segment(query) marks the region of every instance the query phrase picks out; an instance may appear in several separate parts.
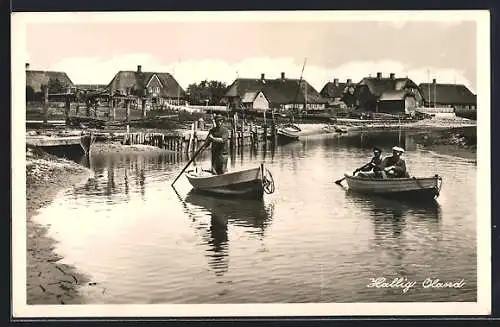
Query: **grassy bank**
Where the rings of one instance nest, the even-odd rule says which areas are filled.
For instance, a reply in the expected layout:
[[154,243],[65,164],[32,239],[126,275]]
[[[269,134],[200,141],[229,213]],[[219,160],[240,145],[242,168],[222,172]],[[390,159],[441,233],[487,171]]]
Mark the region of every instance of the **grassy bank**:
[[88,282],[88,278],[81,273],[77,272],[75,268],[59,262],[62,258],[54,251],[55,241],[47,236],[47,228],[33,221],[33,217],[39,209],[49,204],[58,193],[62,190],[87,179],[90,175],[90,171],[84,167],[70,161],[64,160],[48,154],[35,147],[27,146],[26,153],[26,167],[27,227],[27,304],[76,304],[81,303],[81,299],[78,295],[78,287]]

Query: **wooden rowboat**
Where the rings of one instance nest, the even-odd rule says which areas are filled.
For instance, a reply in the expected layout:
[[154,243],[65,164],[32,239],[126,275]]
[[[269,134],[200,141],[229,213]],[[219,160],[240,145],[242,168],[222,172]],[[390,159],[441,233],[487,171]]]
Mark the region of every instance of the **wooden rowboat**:
[[261,165],[259,167],[217,175],[208,170],[197,171],[193,170],[186,172],[186,177],[195,190],[213,195],[225,196],[226,197],[231,196],[245,198],[261,199],[265,193],[270,194],[274,192],[274,182],[271,173]]
[[301,128],[297,126],[292,124],[286,124],[276,130],[277,138],[279,142],[283,142],[283,143],[295,141],[299,139],[299,132],[301,132]]
[[370,178],[354,176],[345,174],[345,179],[347,183],[349,190],[360,193],[381,195],[385,196],[394,197],[420,199],[434,199],[438,197],[440,193],[442,185],[442,177],[436,175],[431,177],[419,178],[414,177],[408,178],[389,178],[385,179],[377,178]]

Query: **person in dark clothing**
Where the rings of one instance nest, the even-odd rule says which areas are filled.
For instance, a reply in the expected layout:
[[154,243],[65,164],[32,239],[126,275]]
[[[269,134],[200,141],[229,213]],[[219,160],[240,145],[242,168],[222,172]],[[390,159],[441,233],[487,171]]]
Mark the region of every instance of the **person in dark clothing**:
[[381,163],[378,167],[381,171],[383,178],[406,178],[410,177],[407,171],[405,161],[400,157],[404,153],[404,149],[396,146],[392,148],[393,152],[392,156],[384,158]]
[[381,156],[382,150],[374,146],[373,151],[373,156],[370,162],[368,163],[364,166],[354,171],[353,175],[356,175],[356,173],[360,172],[359,176],[368,177],[375,177],[381,174],[376,174],[381,170],[378,168],[382,161]]
[[215,120],[215,127],[211,128],[207,137],[207,140],[211,142],[211,153],[212,171],[218,175],[223,174],[227,171],[228,151],[228,147],[229,131],[222,125],[224,120],[223,115],[216,115]]

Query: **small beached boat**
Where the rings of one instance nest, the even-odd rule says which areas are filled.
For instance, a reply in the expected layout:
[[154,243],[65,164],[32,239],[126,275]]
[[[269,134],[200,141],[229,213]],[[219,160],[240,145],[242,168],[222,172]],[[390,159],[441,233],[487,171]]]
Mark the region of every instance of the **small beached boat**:
[[431,177],[419,178],[414,177],[408,178],[389,178],[385,179],[373,178],[364,178],[345,174],[345,179],[350,190],[356,192],[368,194],[374,194],[393,197],[428,199],[434,199],[438,197],[440,193],[442,185],[442,177],[436,175]]
[[287,124],[283,126],[278,128],[277,128],[276,132],[278,141],[284,143],[298,140],[299,138],[299,132],[301,132],[301,128],[293,124]]
[[274,192],[274,182],[271,173],[261,165],[259,167],[217,175],[208,170],[203,170],[199,171],[193,170],[186,172],[186,176],[191,185],[198,191],[215,195],[258,199],[263,197],[264,193],[270,194]]

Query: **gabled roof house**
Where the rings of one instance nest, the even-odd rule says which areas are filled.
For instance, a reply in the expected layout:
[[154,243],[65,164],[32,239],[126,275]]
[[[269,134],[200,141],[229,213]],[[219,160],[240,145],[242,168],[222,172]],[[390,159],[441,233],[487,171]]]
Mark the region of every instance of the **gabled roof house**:
[[459,109],[476,109],[477,103],[477,96],[463,84],[444,84],[438,83],[434,78],[432,83],[424,83],[418,84],[424,100],[424,105],[427,107],[445,107]]
[[138,65],[136,71],[119,71],[114,77],[108,85],[108,87],[113,94],[119,93],[123,95],[134,95],[140,97],[145,97],[166,100],[166,102],[174,102],[171,100],[183,99],[187,96],[184,90],[170,73],[162,72],[146,72],[142,71],[142,66]]
[[324,109],[326,104],[328,103],[328,99],[323,98],[314,87],[304,80],[286,78],[283,71],[280,78],[272,79],[266,79],[265,74],[261,74],[261,78],[237,78],[228,88],[225,97],[232,108],[239,108],[243,99],[249,96],[248,93],[252,94],[262,92],[269,103],[270,108],[281,109],[288,109],[293,108],[302,109],[306,103],[308,110],[317,110]]

